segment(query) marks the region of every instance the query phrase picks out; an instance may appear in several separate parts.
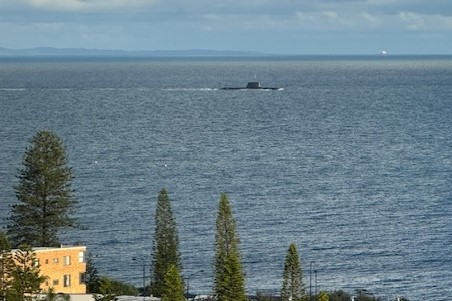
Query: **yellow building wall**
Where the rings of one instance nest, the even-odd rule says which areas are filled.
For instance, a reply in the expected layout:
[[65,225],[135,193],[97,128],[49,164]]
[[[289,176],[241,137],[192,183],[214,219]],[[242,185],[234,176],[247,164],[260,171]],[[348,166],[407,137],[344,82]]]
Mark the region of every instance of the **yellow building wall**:
[[57,293],[86,294],[86,287],[84,280],[86,269],[85,255],[86,251],[86,246],[79,246],[63,247],[59,248],[35,248],[33,249],[39,262],[41,274],[47,277],[46,281],[41,286],[42,291],[48,291],[50,287]]

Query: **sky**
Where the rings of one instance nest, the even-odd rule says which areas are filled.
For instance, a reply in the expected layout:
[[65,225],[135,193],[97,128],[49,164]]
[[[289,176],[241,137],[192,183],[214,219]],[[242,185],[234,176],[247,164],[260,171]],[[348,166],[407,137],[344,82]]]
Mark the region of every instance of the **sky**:
[[0,0],[0,47],[19,49],[39,47],[140,50],[176,50],[199,49],[249,51],[278,54],[378,54],[385,50],[389,54],[452,54],[452,0]]

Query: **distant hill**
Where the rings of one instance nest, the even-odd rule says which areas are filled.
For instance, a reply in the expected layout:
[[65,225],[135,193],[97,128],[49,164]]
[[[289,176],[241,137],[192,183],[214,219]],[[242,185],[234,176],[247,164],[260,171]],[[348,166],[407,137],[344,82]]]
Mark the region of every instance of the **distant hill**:
[[60,48],[42,47],[27,49],[15,49],[1,48],[0,46],[0,56],[101,56],[124,57],[140,57],[163,56],[260,56],[265,55],[264,53],[248,51],[227,51],[203,49],[177,50],[153,50],[135,51],[113,50],[92,49],[78,48]]

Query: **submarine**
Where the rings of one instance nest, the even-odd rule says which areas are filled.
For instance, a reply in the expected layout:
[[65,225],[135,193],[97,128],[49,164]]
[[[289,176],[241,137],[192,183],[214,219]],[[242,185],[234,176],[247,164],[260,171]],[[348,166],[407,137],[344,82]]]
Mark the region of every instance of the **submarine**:
[[222,90],[283,90],[283,88],[277,87],[262,87],[260,83],[261,82],[255,81],[251,82],[248,82],[246,86],[247,87],[226,87],[220,89]]

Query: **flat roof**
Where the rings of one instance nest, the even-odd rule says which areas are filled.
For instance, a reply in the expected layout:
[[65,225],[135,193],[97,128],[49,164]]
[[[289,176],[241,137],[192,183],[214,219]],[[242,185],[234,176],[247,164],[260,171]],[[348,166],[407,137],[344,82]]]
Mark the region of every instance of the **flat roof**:
[[[59,247],[32,247],[32,251],[34,252],[47,251],[54,251],[72,249],[81,249],[86,250],[86,246],[82,245],[62,245]],[[14,252],[20,250],[18,249],[13,249],[10,251]]]

